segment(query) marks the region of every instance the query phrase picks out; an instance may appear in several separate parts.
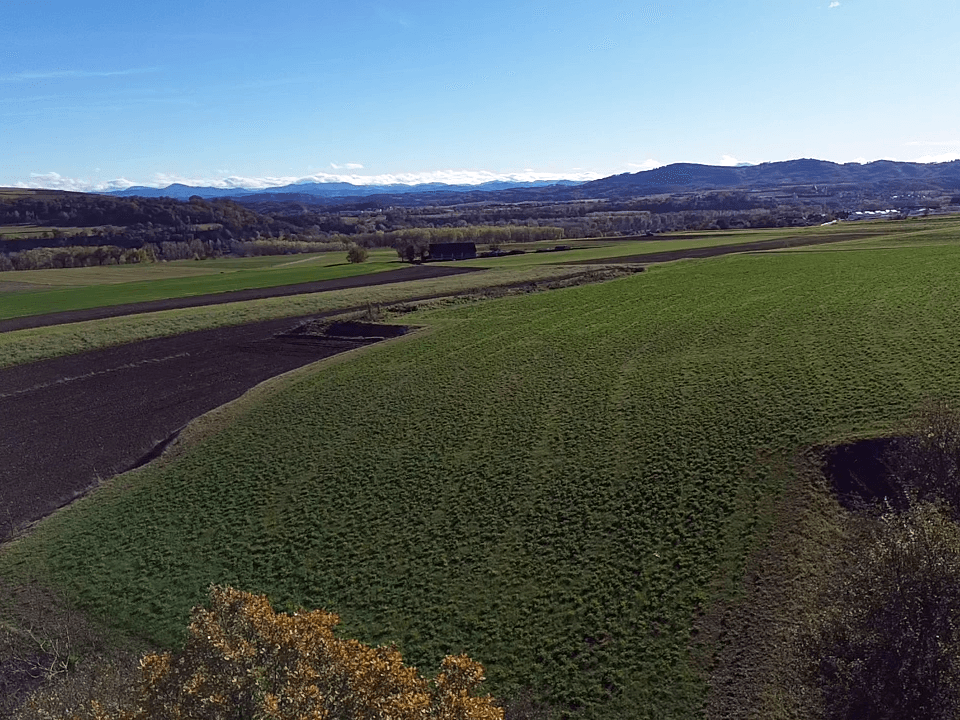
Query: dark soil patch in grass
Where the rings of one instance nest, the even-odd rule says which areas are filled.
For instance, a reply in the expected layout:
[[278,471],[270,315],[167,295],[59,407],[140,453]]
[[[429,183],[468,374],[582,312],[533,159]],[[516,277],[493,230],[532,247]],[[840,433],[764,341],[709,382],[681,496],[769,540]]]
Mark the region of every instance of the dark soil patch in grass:
[[13,710],[19,705],[19,701],[44,684],[45,677],[38,668],[45,664],[46,658],[38,653],[24,657],[11,657],[0,660],[0,698],[4,698],[0,703],[0,710]]
[[839,503],[848,510],[856,510],[888,500],[896,509],[905,509],[900,506],[903,494],[899,492],[897,483],[891,476],[887,461],[898,440],[895,436],[864,439],[832,447],[824,452],[823,473]]
[[193,419],[236,398],[260,382],[290,370],[400,332],[392,326],[386,331],[349,323],[335,336],[306,338],[288,335],[298,321],[288,319],[196,332],[80,354],[0,370],[0,416],[12,421],[4,423],[4,442],[0,444],[0,538],[74,500],[103,479],[142,465],[158,455],[179,429]]
[[[89,707],[92,699],[110,702],[115,692],[136,683],[139,653],[133,646],[121,641],[58,595],[33,583],[14,585],[0,579],[0,718],[74,717],[74,711]],[[40,702],[38,707],[22,707],[28,700]]]
[[287,339],[303,339],[307,338],[328,339],[346,339],[376,341],[403,336],[413,328],[407,326],[383,324],[353,320],[342,320],[324,321],[309,321],[283,337]]

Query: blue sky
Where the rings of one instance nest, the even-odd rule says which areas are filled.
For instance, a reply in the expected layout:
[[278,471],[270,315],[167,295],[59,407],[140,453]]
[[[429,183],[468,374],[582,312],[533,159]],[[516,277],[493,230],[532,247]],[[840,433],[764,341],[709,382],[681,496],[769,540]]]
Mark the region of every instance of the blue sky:
[[528,0],[469,2],[419,0],[380,2],[169,0],[151,3],[122,0],[0,0],[0,184],[85,190],[176,182],[263,187],[312,178],[355,181],[475,181],[498,178],[592,178],[675,162],[726,164],[812,157],[840,162],[889,159],[930,162],[960,158],[960,4],[954,0],[676,0],[671,2]]

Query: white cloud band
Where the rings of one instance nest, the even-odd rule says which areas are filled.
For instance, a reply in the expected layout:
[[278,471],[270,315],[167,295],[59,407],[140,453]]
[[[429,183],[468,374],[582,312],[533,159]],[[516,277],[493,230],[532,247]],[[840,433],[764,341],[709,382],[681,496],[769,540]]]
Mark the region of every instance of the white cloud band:
[[[13,181],[12,187],[52,189],[85,192],[97,192],[126,189],[135,186],[163,188],[176,183],[197,187],[213,187],[223,189],[238,189],[261,190],[305,183],[331,183],[344,182],[356,185],[375,185],[439,183],[457,185],[479,185],[483,183],[500,181],[515,182],[554,181],[564,180],[587,181],[600,178],[603,174],[587,171],[574,171],[566,173],[547,173],[530,170],[508,173],[468,170],[440,170],[426,172],[371,175],[320,173],[304,176],[284,176],[250,177],[235,175],[211,178],[182,176],[177,174],[157,173],[149,180],[136,182],[122,177],[106,181],[65,177],[56,172],[33,173],[28,181]],[[344,169],[352,169],[352,163],[344,165]]]

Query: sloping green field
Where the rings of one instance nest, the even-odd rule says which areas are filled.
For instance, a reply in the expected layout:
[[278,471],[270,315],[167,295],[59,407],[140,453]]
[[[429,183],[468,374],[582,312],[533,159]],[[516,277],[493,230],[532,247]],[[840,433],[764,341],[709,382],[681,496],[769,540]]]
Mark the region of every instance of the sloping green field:
[[[357,276],[400,268],[395,252],[380,250],[368,263],[350,264],[345,261],[345,253],[326,253],[311,262],[291,262],[288,256],[271,257],[266,264],[262,258],[247,258],[222,261],[214,260],[190,263],[186,261],[164,264],[118,266],[114,269],[94,268],[80,268],[9,272],[0,274],[0,282],[18,283],[18,292],[0,292],[0,319],[37,315],[68,310],[76,310],[164,299],[197,296],[247,289],[271,287]],[[23,291],[27,283],[37,283],[42,289],[34,291]],[[60,282],[66,286],[49,289],[43,286]]]
[[874,251],[751,255],[670,264],[607,283],[424,312],[404,319],[431,329],[304,372],[272,397],[250,405],[238,422],[165,467],[130,475],[52,518],[0,557],[0,574],[36,573],[120,627],[172,645],[182,639],[190,606],[202,600],[211,581],[269,594],[278,606],[322,606],[343,615],[346,633],[371,642],[395,642],[413,663],[432,668],[446,652],[463,651],[486,664],[491,692],[508,697],[525,685],[563,710],[581,710],[587,718],[695,717],[707,687],[690,662],[694,619],[740,579],[747,552],[764,540],[770,506],[791,478],[789,457],[803,446],[891,428],[928,397],[960,398],[960,245]]

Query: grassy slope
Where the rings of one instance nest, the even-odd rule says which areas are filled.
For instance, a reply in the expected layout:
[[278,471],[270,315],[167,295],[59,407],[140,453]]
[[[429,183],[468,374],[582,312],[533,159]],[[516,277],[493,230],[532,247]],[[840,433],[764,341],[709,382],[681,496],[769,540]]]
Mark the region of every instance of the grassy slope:
[[432,667],[443,653],[463,650],[487,664],[491,690],[502,694],[529,683],[563,707],[585,707],[588,717],[687,717],[699,709],[706,688],[689,664],[691,622],[724,585],[736,584],[747,551],[761,537],[765,510],[785,484],[784,461],[798,446],[888,428],[928,396],[960,397],[960,247],[944,246],[856,253],[753,255],[671,264],[630,279],[422,314],[434,330],[327,365],[246,413],[236,424],[163,469],[149,469],[51,519],[35,534],[3,555],[0,572],[33,569],[128,630],[144,629],[163,643],[181,638],[188,611],[212,580],[267,593],[280,604],[324,606],[342,613],[348,631],[367,641],[396,641],[413,662]]
[[[98,282],[88,285],[29,292],[10,292],[0,294],[0,319],[17,317],[170,298],[195,296],[253,288],[270,287],[361,275],[399,268],[395,252],[392,259],[383,252],[371,261],[363,264],[347,264],[343,253],[329,254],[318,262],[292,264],[287,257],[275,260],[271,266],[265,266],[261,263],[251,263],[248,268],[237,262],[232,266],[210,265],[211,272],[200,275],[182,276],[177,263],[170,269],[173,276],[128,282]],[[20,273],[4,273],[0,280],[18,281]],[[44,283],[42,272],[54,273],[55,271],[35,271],[34,277],[38,283]],[[98,279],[105,277],[103,272],[90,275]]]
[[861,232],[868,237],[837,244],[804,246],[782,250],[777,252],[834,252],[851,250],[880,249],[895,247],[917,247],[925,245],[954,244],[960,239],[960,216],[950,215],[925,218],[914,218],[904,221],[860,221],[832,226],[834,232]]

